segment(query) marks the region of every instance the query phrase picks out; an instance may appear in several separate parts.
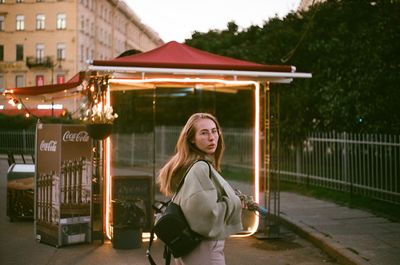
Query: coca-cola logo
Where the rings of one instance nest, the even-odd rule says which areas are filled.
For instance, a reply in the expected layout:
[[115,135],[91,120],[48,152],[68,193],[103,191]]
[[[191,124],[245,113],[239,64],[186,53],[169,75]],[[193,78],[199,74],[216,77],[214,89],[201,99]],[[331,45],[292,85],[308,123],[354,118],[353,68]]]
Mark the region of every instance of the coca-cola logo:
[[57,143],[58,142],[54,140],[50,140],[49,142],[47,142],[43,140],[42,140],[40,144],[40,151],[52,152],[56,152]]
[[89,136],[87,132],[85,131],[80,131],[76,133],[68,131],[66,131],[63,136],[63,141],[66,142],[88,142],[89,140]]

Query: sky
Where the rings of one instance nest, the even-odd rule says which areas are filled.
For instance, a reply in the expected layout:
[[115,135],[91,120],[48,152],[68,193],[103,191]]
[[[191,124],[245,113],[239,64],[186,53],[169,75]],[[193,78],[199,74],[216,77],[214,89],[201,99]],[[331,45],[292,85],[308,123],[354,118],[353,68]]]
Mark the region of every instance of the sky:
[[168,42],[174,40],[183,43],[185,39],[189,39],[194,31],[203,32],[207,32],[211,29],[223,30],[227,28],[228,22],[233,21],[239,26],[239,30],[246,28],[252,25],[257,25],[262,26],[264,22],[276,15],[283,17],[291,11],[296,10],[301,0],[124,0],[133,10],[139,17],[143,23],[150,27],[157,33],[164,42]]

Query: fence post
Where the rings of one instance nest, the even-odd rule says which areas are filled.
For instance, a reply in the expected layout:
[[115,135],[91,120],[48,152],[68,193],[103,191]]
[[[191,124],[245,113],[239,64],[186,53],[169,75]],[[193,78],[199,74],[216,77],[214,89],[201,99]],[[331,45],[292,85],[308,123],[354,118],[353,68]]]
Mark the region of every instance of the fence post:
[[160,129],[160,143],[161,147],[160,154],[160,158],[158,159],[164,160],[164,157],[166,157],[166,146],[165,148],[166,142],[166,128],[165,126],[161,126]]
[[350,203],[350,205],[352,200],[353,194],[353,185],[351,177],[348,173],[348,162],[349,157],[348,153],[348,134],[345,132],[343,132],[343,151],[342,149],[343,154],[342,169],[343,179],[349,186]]
[[131,135],[131,143],[130,147],[131,151],[131,166],[134,166],[135,164],[135,145],[136,147],[135,138],[135,132],[132,132]]
[[302,177],[298,176],[302,173],[301,160],[301,153],[302,149],[300,145],[297,143],[295,143],[295,149],[296,173],[295,178],[296,176],[296,184],[300,183],[300,178]]
[[26,131],[24,128],[22,131],[23,148],[23,153],[25,154],[27,153],[27,149],[26,151],[27,148],[26,139],[27,135],[26,137]]

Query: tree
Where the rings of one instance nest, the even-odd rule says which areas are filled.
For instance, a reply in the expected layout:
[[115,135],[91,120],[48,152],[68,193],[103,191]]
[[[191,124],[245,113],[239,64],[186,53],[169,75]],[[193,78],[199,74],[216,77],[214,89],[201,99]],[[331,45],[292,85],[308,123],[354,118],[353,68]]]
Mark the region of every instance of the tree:
[[330,0],[311,7],[308,11],[288,14],[284,19],[276,17],[266,21],[263,27],[252,26],[239,32],[233,22],[228,23],[227,30],[218,31],[214,30],[206,33],[194,33],[186,44],[218,54],[265,64],[293,64],[301,71],[313,73],[313,78],[308,80],[296,80],[289,86],[276,86],[281,92],[281,130],[284,136],[301,136],[312,130],[325,131],[339,131],[400,134],[400,115],[398,109],[400,95],[399,82],[400,58],[397,54],[400,47],[400,1],[381,0],[373,1],[346,0],[348,1]]

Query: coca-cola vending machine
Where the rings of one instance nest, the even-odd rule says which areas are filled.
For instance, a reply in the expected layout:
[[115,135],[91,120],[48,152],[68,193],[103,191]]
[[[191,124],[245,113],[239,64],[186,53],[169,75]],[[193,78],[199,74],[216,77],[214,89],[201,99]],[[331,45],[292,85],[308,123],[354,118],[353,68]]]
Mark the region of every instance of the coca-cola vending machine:
[[57,247],[70,244],[87,242],[91,242],[91,190],[92,168],[91,164],[92,148],[91,138],[89,136],[84,125],[62,124],[43,124],[39,123],[36,128],[36,163],[35,186],[35,234],[37,240]]

